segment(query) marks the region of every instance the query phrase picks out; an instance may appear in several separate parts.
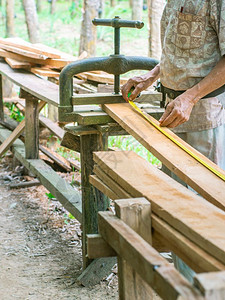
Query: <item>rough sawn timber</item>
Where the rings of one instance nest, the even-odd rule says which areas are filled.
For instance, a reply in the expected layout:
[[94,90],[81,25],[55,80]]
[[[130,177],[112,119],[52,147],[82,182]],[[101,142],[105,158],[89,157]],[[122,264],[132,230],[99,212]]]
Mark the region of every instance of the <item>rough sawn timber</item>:
[[[153,247],[157,249],[157,251],[161,252],[165,252],[172,251],[176,254],[188,265],[196,272],[199,273],[203,272],[224,271],[225,269],[225,265],[223,264],[204,250],[191,241],[185,236],[169,225],[168,223],[161,219],[153,213],[151,214],[153,233]],[[90,175],[90,182],[97,188],[104,193],[109,197],[114,193],[118,191],[118,184],[114,180],[101,170],[101,173],[98,173],[98,181],[94,180],[95,175]],[[130,198],[135,197],[139,194],[133,192],[132,190],[132,195],[128,194],[127,192],[120,187],[120,197],[116,195],[110,199],[115,200],[125,198]],[[94,171],[96,173],[97,168],[95,168]]]
[[225,264],[225,234],[224,230],[225,222],[225,212],[221,210],[204,199],[186,188],[147,162],[132,151],[101,152],[94,152],[94,160],[101,168],[106,173],[126,190],[131,194],[136,194],[136,197],[144,197],[150,201],[152,206],[152,212],[161,218],[207,252]]
[[2,62],[0,62],[0,73],[8,78],[17,85],[18,85],[23,88],[22,89],[31,94],[39,99],[51,104],[55,105],[53,106],[58,106],[59,102],[59,87],[55,84],[46,80],[44,80],[32,74],[22,70],[11,69],[6,63]]
[[[165,136],[134,110],[132,108],[129,104],[107,104],[103,106],[103,109],[129,133],[134,137],[148,150],[154,155],[174,173],[206,199],[223,210],[225,210],[225,199],[224,195],[225,191],[225,181],[224,181],[214,174]],[[192,151],[204,159],[215,168],[220,170],[224,175],[225,172],[189,145],[180,139],[168,129],[164,127],[164,130],[169,131],[170,134],[183,143]],[[156,120],[149,116],[157,125],[158,123]]]

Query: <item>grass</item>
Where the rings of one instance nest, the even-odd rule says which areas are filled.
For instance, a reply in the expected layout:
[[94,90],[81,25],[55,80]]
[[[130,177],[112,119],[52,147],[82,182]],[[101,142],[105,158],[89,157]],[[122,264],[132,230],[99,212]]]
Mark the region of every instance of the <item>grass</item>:
[[[38,14],[41,42],[42,43],[73,55],[78,56],[80,34],[80,30],[82,19],[82,0],[77,0],[75,4],[70,1],[58,0],[56,6],[56,13],[53,15],[49,14],[50,8],[48,1],[42,1],[42,11]],[[145,26],[141,30],[125,28],[121,28],[121,53],[127,55],[136,55],[147,56],[148,50],[148,34],[147,23],[148,18],[147,11],[143,11],[143,19]],[[109,137],[109,146],[119,148],[123,150],[132,150],[153,164],[159,166],[160,162],[148,151],[132,137],[125,136]],[[113,53],[113,40],[114,36],[112,27],[97,27],[97,35],[98,41],[96,51],[96,56],[107,56]],[[105,2],[102,18],[112,18],[117,15],[124,19],[131,19],[131,11],[128,0],[120,0],[114,8],[110,7],[110,0]],[[20,37],[28,41],[28,36],[24,12],[22,6],[22,1],[15,1],[15,28],[16,36]],[[5,17],[4,0],[3,5],[0,9],[0,36],[5,38]],[[20,120],[24,117],[12,105],[10,108],[13,118]],[[63,157],[71,157],[73,152],[59,146],[58,151]],[[134,71],[127,73],[128,77],[134,75]]]
[[127,151],[133,151],[146,160],[152,164],[158,167],[161,167],[161,162],[154,156],[134,138],[131,136],[111,136],[113,137],[109,137],[109,147],[116,148]]

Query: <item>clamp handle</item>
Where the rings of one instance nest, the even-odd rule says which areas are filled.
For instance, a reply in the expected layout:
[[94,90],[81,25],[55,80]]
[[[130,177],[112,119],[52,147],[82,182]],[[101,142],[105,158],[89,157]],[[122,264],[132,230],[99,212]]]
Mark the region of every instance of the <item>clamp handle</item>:
[[[144,23],[140,21],[122,20],[119,16],[115,16],[115,18],[111,19],[102,19],[96,18],[92,20],[92,23],[97,26],[109,26],[114,28],[114,55],[110,55],[113,57],[119,57],[120,55],[120,28],[125,27],[141,29],[144,25]],[[115,79],[114,80],[114,90],[115,94],[118,94],[120,90],[120,76],[118,75],[114,75]]]
[[132,28],[136,28],[141,29],[144,25],[145,24],[141,21],[137,21],[125,20],[119,18],[119,16],[115,16],[115,18],[111,19],[102,19],[96,18],[92,20],[92,23],[96,26],[108,26],[116,28],[127,27]]

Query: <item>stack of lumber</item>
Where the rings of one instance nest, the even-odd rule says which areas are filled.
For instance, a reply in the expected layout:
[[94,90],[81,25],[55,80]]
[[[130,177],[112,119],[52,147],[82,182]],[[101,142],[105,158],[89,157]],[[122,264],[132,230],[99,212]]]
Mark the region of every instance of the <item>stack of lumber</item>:
[[[87,53],[85,51],[78,57],[76,57],[39,43],[37,44],[32,44],[23,40],[19,38],[0,38],[0,57],[4,58],[11,68],[16,69],[24,69],[41,76],[52,77],[58,78],[60,74],[61,69],[70,63],[74,61],[83,59],[87,57]],[[96,82],[103,83],[113,84],[114,80],[114,76],[109,74],[102,71],[89,72],[85,72],[81,74],[75,75],[79,78],[83,80],[88,80]],[[126,81],[126,79],[122,79],[121,82],[123,85]]]
[[126,151],[104,152],[94,152],[94,158],[95,164],[94,171],[96,175],[91,175],[90,180],[93,185],[113,200],[118,199],[144,197],[150,201],[152,212],[150,218],[152,218],[153,236],[153,245],[156,239],[167,246],[168,250],[172,250],[197,272],[225,271],[225,234],[224,230],[225,222],[225,212],[210,203],[204,199],[180,184],[133,152]]

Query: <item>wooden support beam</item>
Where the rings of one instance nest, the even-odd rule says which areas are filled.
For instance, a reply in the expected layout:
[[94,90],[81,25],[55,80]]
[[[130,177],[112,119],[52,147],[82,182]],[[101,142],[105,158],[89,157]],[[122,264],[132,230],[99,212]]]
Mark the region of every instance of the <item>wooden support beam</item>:
[[[224,195],[225,185],[225,181],[223,181],[182,149],[165,136],[135,111],[132,108],[129,104],[106,104],[103,108],[108,114],[124,128],[127,132],[133,136],[148,150],[154,155],[173,172],[196,191],[206,199],[223,210],[225,210],[225,199]],[[208,159],[178,137],[167,128],[162,128],[191,151],[207,162],[211,166],[225,175],[225,172]],[[151,117],[150,118],[154,123],[158,124],[159,123]]]
[[110,257],[104,258],[98,258],[92,261],[79,277],[77,279],[80,284],[86,287],[91,287],[95,285],[100,283],[100,281],[107,277],[111,272],[112,274],[112,269],[115,265],[117,261],[116,257]]
[[39,148],[42,152],[43,153],[52,160],[65,171],[67,172],[71,172],[72,170],[72,169],[68,160],[67,160],[63,157],[57,153],[46,147],[42,145],[39,145]]
[[[0,147],[0,157],[7,151],[17,138],[21,135],[25,128],[25,120],[24,118],[14,130],[9,137],[5,140],[4,141]],[[37,109],[38,113],[44,106],[46,103],[43,101],[42,101],[38,104]],[[36,143],[34,147],[34,145],[31,145],[33,150],[33,147],[35,150],[37,146]],[[34,114],[37,115],[36,108],[34,110]],[[34,117],[30,117],[30,120],[34,121]],[[37,133],[35,128],[32,129],[38,134]],[[28,141],[29,139],[29,134],[31,133],[28,133]],[[28,154],[30,150],[28,148]],[[33,155],[32,153],[28,155]],[[35,134],[36,138],[38,137]],[[32,139],[33,141],[33,138]]]
[[[144,239],[148,244],[152,244],[151,225],[151,204],[146,199],[142,198],[138,198],[134,199],[123,199],[115,201],[116,216],[126,224]],[[122,256],[118,256],[118,266],[119,288],[119,298],[123,300],[128,300],[132,299],[139,300],[145,300],[153,298],[153,293],[151,288],[140,276]]]
[[25,99],[26,103],[25,118],[25,140],[26,158],[29,159],[38,159],[39,155],[39,116],[38,103],[38,99],[36,99],[24,91],[23,95]]
[[158,252],[126,224],[111,213],[109,212],[99,212],[99,230],[101,235],[112,248],[116,251],[119,256],[123,257],[141,277],[145,281],[158,293],[161,298],[168,300],[178,299],[180,297],[184,299],[203,299],[199,292],[194,288],[191,285],[184,277],[180,275],[178,271],[162,257],[160,256]]
[[86,135],[80,135],[80,150],[81,172],[82,200],[82,212],[83,210],[82,219],[83,229],[82,236],[83,266],[84,270],[91,262],[87,257],[86,234],[98,233],[97,215],[98,211],[105,210],[109,207],[109,201],[107,197],[98,190],[92,187],[91,183],[89,181],[89,177],[93,172],[94,161],[93,160],[93,152],[101,149],[106,150],[108,146],[108,137],[97,134],[90,134]]
[[83,126],[79,125],[77,126],[69,124],[65,126],[65,131],[70,133],[76,136],[87,135],[95,134],[99,134],[99,131],[95,128],[91,126]]
[[54,122],[47,118],[41,115],[39,115],[39,120],[42,125],[47,128],[55,135],[61,140],[62,140],[65,133],[65,131],[61,128]]
[[119,151],[111,152],[102,152],[94,153],[94,160],[106,173],[133,196],[140,197],[145,197],[152,203],[152,211],[158,216],[201,248],[203,249],[222,263],[225,264],[225,236],[223,228],[220,224],[224,224],[225,216],[225,212],[221,210],[178,183],[167,175],[150,164],[132,151]]
[[4,111],[3,96],[3,91],[2,80],[2,76],[0,73],[0,120],[3,121],[4,121]]
[[115,252],[101,236],[102,235],[96,234],[88,234],[87,237],[87,254],[90,259],[92,259],[104,257],[113,257],[117,256],[116,252]]
[[61,142],[61,146],[62,146],[77,152],[80,152],[80,137],[78,136],[76,136],[68,132],[65,132],[64,136],[63,137]]
[[202,293],[206,300],[214,300],[212,299],[219,300],[224,300],[225,298],[225,272],[210,272],[212,273],[207,273],[199,274],[194,277],[194,284]]
[[21,135],[24,130],[25,126],[25,120],[22,120],[21,122],[6,140],[1,144],[0,149],[0,157],[8,150],[17,138]]

